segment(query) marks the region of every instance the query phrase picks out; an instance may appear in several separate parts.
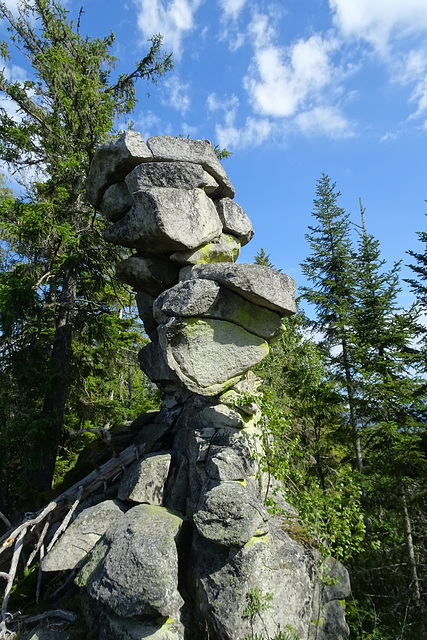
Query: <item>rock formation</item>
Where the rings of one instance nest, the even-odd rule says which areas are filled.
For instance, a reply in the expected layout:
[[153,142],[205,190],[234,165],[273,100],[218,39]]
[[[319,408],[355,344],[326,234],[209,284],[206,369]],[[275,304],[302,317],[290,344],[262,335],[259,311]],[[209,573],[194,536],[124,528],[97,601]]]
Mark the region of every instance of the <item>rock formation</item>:
[[[296,513],[284,502],[281,516],[270,516],[263,503],[268,484],[258,465],[262,453],[257,400],[259,380],[249,370],[268,353],[270,343],[282,335],[282,317],[295,312],[295,285],[290,277],[266,266],[235,263],[242,245],[250,241],[254,231],[246,214],[234,201],[234,190],[209,141],[156,136],[145,143],[139,133],[130,131],[101,146],[94,157],[87,186],[88,199],[113,223],[104,233],[105,240],[133,249],[132,255],[117,266],[117,276],[135,290],[140,315],[151,341],[140,353],[141,368],[164,394],[160,413],[137,435],[137,444],[146,443],[146,455],[125,473],[113,498],[83,509],[43,561],[43,571],[78,568],[76,582],[80,587],[89,625],[98,639],[137,640],[148,638],[155,640],[241,640],[246,637],[273,638],[281,631],[299,639],[342,640],[349,637],[342,602],[350,590],[346,570],[331,558],[324,560],[312,545],[294,540],[291,535]],[[256,590],[270,605],[249,615],[248,604]]]

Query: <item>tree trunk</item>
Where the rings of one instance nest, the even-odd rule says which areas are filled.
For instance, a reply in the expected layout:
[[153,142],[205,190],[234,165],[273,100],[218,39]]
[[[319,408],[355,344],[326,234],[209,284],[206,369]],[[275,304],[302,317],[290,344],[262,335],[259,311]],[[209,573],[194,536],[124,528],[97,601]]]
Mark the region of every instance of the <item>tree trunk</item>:
[[409,570],[411,582],[411,589],[415,604],[418,608],[421,604],[421,595],[418,576],[412,533],[412,527],[407,504],[406,491],[403,478],[399,476],[399,491],[404,527],[405,542],[407,553]]
[[35,451],[35,458],[38,462],[37,467],[32,474],[32,487],[35,493],[51,489],[57,454],[63,431],[65,411],[68,390],[70,366],[72,353],[72,334],[76,296],[76,283],[70,269],[65,269],[61,292],[59,298],[59,303],[55,334],[52,345],[51,360],[53,374],[51,384],[44,398],[42,416],[45,423],[44,436],[34,443]]

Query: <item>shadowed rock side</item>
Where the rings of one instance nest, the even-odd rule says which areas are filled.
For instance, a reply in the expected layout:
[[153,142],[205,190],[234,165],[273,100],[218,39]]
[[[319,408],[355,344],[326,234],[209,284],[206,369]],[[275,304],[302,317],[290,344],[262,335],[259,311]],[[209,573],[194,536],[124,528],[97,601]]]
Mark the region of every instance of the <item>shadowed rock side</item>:
[[[234,190],[209,142],[169,137],[151,138],[145,143],[137,132],[127,132],[100,147],[94,157],[87,187],[88,198],[112,223],[104,239],[134,249],[134,254],[117,266],[117,275],[135,290],[139,312],[151,341],[139,354],[141,367],[163,392],[162,408],[152,424],[143,426],[135,441],[147,443],[147,455],[124,473],[113,499],[82,510],[43,561],[43,571],[76,570],[88,624],[99,640],[191,640],[242,640],[245,636],[273,638],[281,631],[292,630],[300,640],[346,640],[349,634],[342,601],[350,591],[346,569],[331,558],[324,560],[312,544],[298,542],[291,537],[297,513],[282,500],[282,515],[270,516],[263,503],[270,484],[258,466],[261,453],[260,412],[256,403],[259,381],[249,370],[268,353],[268,345],[282,335],[282,316],[295,313],[295,284],[290,277],[263,265],[235,264],[240,247],[253,237],[252,226],[244,211],[233,201]],[[247,616],[248,595],[254,588],[271,597],[270,607],[253,617]]]

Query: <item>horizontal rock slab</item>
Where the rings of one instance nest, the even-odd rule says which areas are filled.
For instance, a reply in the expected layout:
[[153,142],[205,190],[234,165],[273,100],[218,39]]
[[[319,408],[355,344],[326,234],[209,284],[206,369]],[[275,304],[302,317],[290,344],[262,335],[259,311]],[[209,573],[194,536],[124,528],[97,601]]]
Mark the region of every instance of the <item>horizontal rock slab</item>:
[[185,190],[166,187],[153,187],[144,191],[139,191],[133,194],[134,206],[126,215],[113,225],[103,232],[104,239],[110,242],[127,247],[134,248],[144,253],[165,253],[180,250],[194,249],[219,237],[222,231],[222,225],[212,200],[200,189],[193,189]]
[[41,566],[44,572],[69,570],[73,569],[80,564],[85,557],[93,548],[104,533],[123,513],[125,507],[112,500],[107,500],[101,503],[83,510],[69,526],[42,561]]
[[277,312],[282,315],[291,315],[296,312],[295,297],[296,284],[294,280],[289,276],[269,267],[255,264],[243,263],[236,264],[230,263],[216,263],[182,268],[180,275],[180,280],[186,280],[198,278],[213,280],[227,288],[239,294],[244,298],[259,305]]
[[177,282],[179,273],[178,267],[168,260],[160,259],[152,256],[144,257],[146,256],[135,255],[117,264],[116,269],[116,274],[119,280],[131,286],[136,291],[142,291],[151,296],[156,297]]
[[213,147],[209,140],[193,140],[185,138],[166,136],[152,137],[147,139],[147,145],[152,153],[155,160],[176,161],[182,161],[201,164],[204,169],[215,178],[219,185],[218,189],[212,195],[212,197],[234,197],[235,191],[223,167],[217,158]]
[[183,280],[160,295],[155,301],[153,307],[153,312],[158,322],[163,322],[169,317],[188,317],[195,316],[206,317],[228,321],[243,327],[247,331],[268,341],[277,340],[283,334],[283,326],[281,316],[276,312],[253,303],[228,289],[221,287],[213,280],[192,279],[190,280]]
[[100,206],[105,190],[113,184],[122,181],[129,172],[139,164],[153,159],[152,153],[139,132],[133,131],[126,131],[117,137],[109,140],[99,146],[96,150],[90,166],[90,170],[86,183],[86,196],[89,202],[96,207]]
[[201,165],[189,162],[150,162],[138,166],[126,176],[125,180],[129,191],[131,193],[153,187],[171,187],[181,189],[192,189],[199,188],[204,190],[208,194],[213,192],[218,189],[218,184],[214,178],[204,170]]
[[183,519],[161,507],[141,504],[132,508],[110,527],[95,547],[76,578],[77,584],[85,589],[90,599],[107,607],[117,616],[129,618],[139,616],[178,618],[183,601],[178,591],[178,557],[176,542]]
[[243,374],[267,355],[269,350],[267,342],[232,323],[220,320],[191,318],[187,320],[172,319],[158,328],[159,342],[166,357],[167,363],[188,390],[198,394],[210,396],[215,395],[234,385]]
[[103,214],[110,222],[115,222],[122,218],[132,207],[133,201],[125,182],[124,181],[111,185],[105,192],[100,207]]
[[192,251],[182,251],[171,254],[170,259],[183,264],[202,264],[214,262],[235,262],[239,256],[241,245],[237,238],[229,234],[221,234],[219,239],[211,243],[206,244]]
[[121,500],[129,500],[138,503],[145,503],[159,506],[163,506],[163,499],[165,487],[168,476],[171,460],[171,455],[168,453],[158,454],[152,454],[136,462],[128,469],[121,482],[118,489],[118,498]]
[[238,238],[242,246],[246,245],[251,240],[254,235],[254,232],[252,224],[249,218],[242,208],[230,198],[221,198],[215,202],[216,207],[223,226],[224,232],[233,234]]

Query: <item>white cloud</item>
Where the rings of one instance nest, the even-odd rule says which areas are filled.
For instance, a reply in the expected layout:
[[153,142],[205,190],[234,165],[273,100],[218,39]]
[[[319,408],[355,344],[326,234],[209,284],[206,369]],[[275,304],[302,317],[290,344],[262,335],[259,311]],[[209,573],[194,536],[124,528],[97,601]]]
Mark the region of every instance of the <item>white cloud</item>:
[[277,46],[274,42],[274,33],[265,15],[256,15],[250,27],[254,42],[255,53],[249,72],[244,81],[244,86],[249,93],[255,109],[262,114],[277,117],[290,117],[297,113],[306,103],[314,100],[331,82],[337,71],[333,67],[330,57],[339,44],[334,38],[323,38],[317,33],[306,40],[302,39],[287,48]]
[[364,39],[370,42],[380,51],[385,51],[392,35],[401,36],[427,29],[427,9],[426,0],[329,0],[330,7],[334,13],[334,22],[342,32],[344,36],[350,36]]
[[224,17],[229,18],[236,20],[239,15],[247,1],[248,0],[219,0],[220,7],[224,13]]
[[272,130],[272,123],[266,118],[258,119],[251,117],[247,117],[244,126],[241,128],[236,127],[232,122],[227,122],[227,118],[224,125],[220,124],[216,125],[216,134],[219,146],[234,150],[251,146],[259,146],[270,137]]
[[163,82],[163,86],[166,90],[168,94],[167,99],[163,101],[163,103],[174,108],[183,115],[187,112],[191,104],[190,98],[188,94],[189,84],[181,82],[180,81],[177,76],[172,76]]
[[354,133],[351,125],[338,109],[333,107],[315,107],[314,109],[300,113],[296,116],[295,121],[296,125],[305,135],[324,134],[330,137],[335,138],[352,137]]
[[194,28],[194,15],[203,0],[134,0],[139,8],[138,15],[138,27],[147,39],[153,35],[159,33],[163,35],[165,48],[171,48],[176,59],[180,58],[182,51],[182,41],[185,34]]

